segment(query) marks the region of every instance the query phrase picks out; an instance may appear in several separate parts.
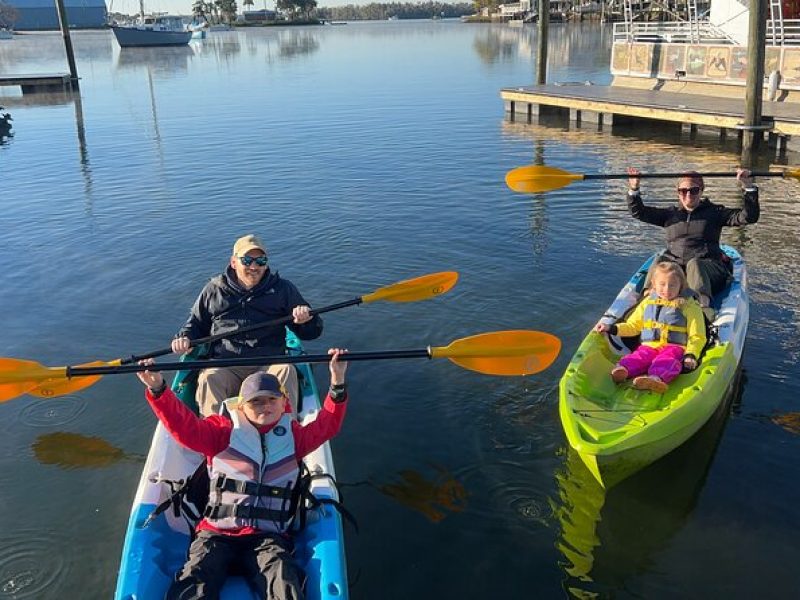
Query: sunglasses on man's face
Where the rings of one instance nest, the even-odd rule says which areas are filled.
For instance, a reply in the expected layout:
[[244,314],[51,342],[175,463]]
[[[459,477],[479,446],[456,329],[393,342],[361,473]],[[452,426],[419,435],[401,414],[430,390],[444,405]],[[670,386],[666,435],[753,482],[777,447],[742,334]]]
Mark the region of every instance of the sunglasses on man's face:
[[686,188],[678,188],[679,194],[684,195],[698,195],[701,191],[701,187],[697,186]]
[[268,260],[266,256],[252,257],[246,255],[239,257],[241,264],[247,267],[254,263],[261,267],[268,265]]

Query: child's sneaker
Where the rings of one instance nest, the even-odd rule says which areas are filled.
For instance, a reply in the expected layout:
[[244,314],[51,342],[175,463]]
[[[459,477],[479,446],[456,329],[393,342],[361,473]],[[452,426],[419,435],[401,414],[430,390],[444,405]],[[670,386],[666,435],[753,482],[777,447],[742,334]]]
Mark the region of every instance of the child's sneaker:
[[645,376],[638,376],[633,381],[634,388],[641,390],[650,391],[658,394],[662,394],[666,392],[668,388],[667,384],[657,377]]
[[626,368],[621,366],[616,366],[611,372],[611,377],[615,384],[619,384],[625,381],[628,376],[628,372]]

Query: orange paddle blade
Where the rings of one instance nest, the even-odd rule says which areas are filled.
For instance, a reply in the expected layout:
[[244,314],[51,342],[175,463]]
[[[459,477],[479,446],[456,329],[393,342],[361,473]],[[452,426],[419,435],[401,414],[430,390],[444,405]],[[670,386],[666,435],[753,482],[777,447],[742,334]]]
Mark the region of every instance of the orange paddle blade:
[[486,333],[459,339],[444,347],[432,347],[429,352],[432,358],[447,358],[459,366],[485,374],[498,375],[529,375],[542,371],[552,364],[558,355],[561,347],[561,341],[555,336],[544,332],[524,330],[510,330]]
[[362,302],[367,303],[382,300],[397,302],[413,302],[428,299],[446,293],[456,284],[459,276],[457,272],[444,271],[402,281],[380,288],[369,294],[362,296]]
[[541,193],[562,188],[576,181],[583,180],[584,174],[577,174],[553,167],[534,165],[530,165],[513,169],[507,173],[505,179],[507,186],[515,192],[526,193]]
[[37,362],[25,360],[8,358],[0,358],[0,401],[5,401],[26,393],[36,386],[45,378],[53,375],[49,370]]
[[[43,381],[38,385],[32,389],[28,390],[27,393],[38,397],[47,398],[64,395],[81,390],[90,386],[97,382],[102,376],[93,376],[75,377],[71,378],[61,377],[50,378]],[[75,366],[82,367],[109,366],[119,366],[120,360],[110,362],[96,361]]]

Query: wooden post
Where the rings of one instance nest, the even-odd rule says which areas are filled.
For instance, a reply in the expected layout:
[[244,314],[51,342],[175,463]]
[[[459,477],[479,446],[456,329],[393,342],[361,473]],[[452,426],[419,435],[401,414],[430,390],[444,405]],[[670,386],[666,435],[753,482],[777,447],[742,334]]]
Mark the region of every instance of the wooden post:
[[71,88],[75,91],[79,91],[79,79],[72,46],[66,12],[63,0],[55,0],[56,8],[62,34],[64,41],[67,58],[70,70],[71,82]]
[[538,50],[537,65],[537,84],[542,85],[546,84],[547,66],[548,36],[549,16],[549,0],[538,0],[538,35],[537,46]]
[[743,141],[742,148],[742,166],[749,166],[753,164],[754,155],[763,136],[761,127],[766,36],[767,0],[750,0],[747,71]]

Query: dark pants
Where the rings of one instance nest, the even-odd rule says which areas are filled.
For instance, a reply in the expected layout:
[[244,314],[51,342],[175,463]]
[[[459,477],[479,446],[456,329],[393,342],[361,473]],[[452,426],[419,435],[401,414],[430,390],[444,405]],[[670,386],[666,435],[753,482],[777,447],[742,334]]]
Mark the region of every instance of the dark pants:
[[292,557],[292,542],[277,534],[264,534],[245,536],[226,536],[207,531],[200,531],[190,546],[188,559],[165,596],[165,600],[216,600],[232,567],[244,576],[250,585],[254,587],[261,598],[272,600],[302,600],[301,574]]
[[[699,295],[704,296],[710,299],[720,292],[727,286],[732,273],[724,262],[712,259],[690,259],[684,269],[689,287]],[[650,282],[655,265],[660,262],[669,261],[668,257],[662,255],[652,264],[646,278],[645,289],[650,288]]]

